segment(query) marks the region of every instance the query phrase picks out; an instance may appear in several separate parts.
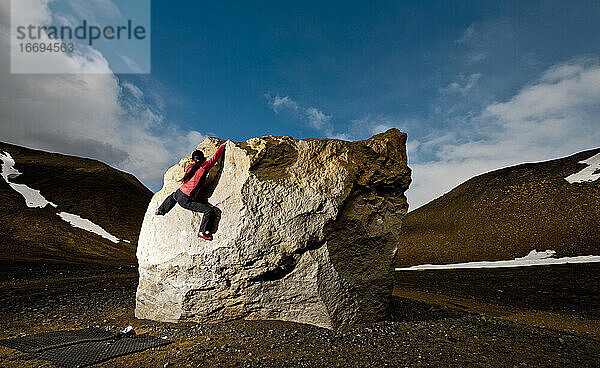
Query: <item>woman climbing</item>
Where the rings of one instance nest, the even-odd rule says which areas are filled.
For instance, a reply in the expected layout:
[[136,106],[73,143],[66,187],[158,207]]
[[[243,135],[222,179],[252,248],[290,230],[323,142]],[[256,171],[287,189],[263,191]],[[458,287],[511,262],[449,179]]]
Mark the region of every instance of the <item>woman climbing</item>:
[[199,237],[209,240],[213,239],[211,232],[214,215],[214,211],[211,205],[200,201],[199,194],[209,171],[218,161],[224,152],[225,144],[222,144],[215,153],[209,160],[205,160],[203,152],[199,150],[195,150],[192,154],[193,163],[186,166],[184,176],[180,181],[183,183],[178,190],[168,196],[155,212],[156,215],[164,215],[170,211],[178,202],[181,207],[192,211],[204,213],[198,234]]

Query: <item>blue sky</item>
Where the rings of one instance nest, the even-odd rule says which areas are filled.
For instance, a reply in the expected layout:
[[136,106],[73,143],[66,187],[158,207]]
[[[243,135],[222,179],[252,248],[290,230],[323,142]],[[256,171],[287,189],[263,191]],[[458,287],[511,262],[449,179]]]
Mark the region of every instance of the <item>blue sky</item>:
[[[524,85],[554,64],[567,61],[572,57],[600,52],[599,32],[600,8],[597,1],[568,3],[544,0],[528,2],[470,1],[382,1],[373,2],[323,1],[255,2],[196,2],[177,7],[169,2],[154,1],[152,31],[152,81],[161,83],[167,104],[164,111],[170,120],[201,131],[239,140],[266,134],[289,134],[300,137],[326,135],[284,114],[274,114],[264,94],[287,96],[302,106],[313,107],[331,116],[335,132],[345,132],[351,120],[382,116],[402,125],[404,121],[428,121],[427,125],[412,133],[419,136],[429,128],[447,127],[449,108],[456,107],[452,114],[462,114],[493,101],[509,99]],[[449,97],[439,91],[454,83],[465,85],[473,74],[480,74],[469,100]]]
[[[104,87],[110,92],[103,96],[115,122],[107,125],[98,121],[102,134],[68,133],[73,139],[67,144],[52,135],[5,128],[16,119],[32,119],[32,130],[39,116],[25,116],[22,110],[1,115],[7,140],[34,147],[93,157],[136,174],[152,190],[160,189],[162,172],[207,135],[238,141],[269,134],[361,140],[393,126],[409,134],[409,162],[414,171],[414,184],[408,195],[412,208],[418,207],[474,175],[508,165],[555,158],[600,145],[598,116],[600,91],[594,86],[600,72],[600,2],[596,1],[347,1],[173,2],[153,0],[152,5],[152,73],[147,75],[116,74],[108,81],[81,76],[101,94]],[[61,109],[62,114],[73,114],[72,132],[89,123],[83,118],[104,112]],[[77,103],[79,98],[93,101],[96,95],[82,96],[75,88],[58,97]],[[25,86],[36,76],[5,76],[12,83]],[[48,83],[64,83],[59,76],[40,77]],[[57,97],[37,92],[30,99],[42,100]],[[131,148],[132,143],[154,146],[155,150]],[[122,130],[129,139],[117,137]]]

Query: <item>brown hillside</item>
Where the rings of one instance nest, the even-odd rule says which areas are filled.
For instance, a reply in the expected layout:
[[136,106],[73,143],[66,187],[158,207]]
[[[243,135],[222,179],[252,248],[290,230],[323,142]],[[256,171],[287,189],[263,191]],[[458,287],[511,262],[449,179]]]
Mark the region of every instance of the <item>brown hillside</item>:
[[441,197],[409,213],[403,222],[397,260],[398,267],[429,263],[438,264],[484,260],[500,260],[524,256],[533,249],[541,250],[552,249],[560,256],[600,254],[600,181],[570,184],[564,178],[587,167],[579,162],[599,153],[600,149],[594,149],[563,158],[545,162],[525,164],[494,171],[472,178]]
[[[0,261],[41,261],[128,264],[136,264],[135,252],[140,226],[152,193],[132,175],[116,170],[105,164],[94,160],[35,150],[0,142],[0,151],[7,151],[16,162],[15,168],[22,174],[11,181],[25,184],[34,189],[39,190],[46,199],[58,205],[56,209],[50,206],[42,209],[26,207],[23,197],[11,188],[4,180],[0,181]],[[119,238],[130,240],[131,244],[124,242],[116,244],[88,231],[73,227],[55,214],[61,211],[75,214],[92,221]]]

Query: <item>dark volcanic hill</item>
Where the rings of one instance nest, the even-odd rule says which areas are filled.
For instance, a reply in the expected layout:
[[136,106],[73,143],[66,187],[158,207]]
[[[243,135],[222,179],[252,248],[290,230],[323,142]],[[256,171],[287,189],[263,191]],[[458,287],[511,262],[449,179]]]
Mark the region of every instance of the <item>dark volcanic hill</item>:
[[429,263],[438,264],[486,260],[511,259],[524,256],[533,249],[542,250],[553,249],[561,256],[600,254],[600,180],[571,184],[564,178],[588,166],[579,162],[600,153],[600,149],[594,149],[563,158],[545,162],[524,164],[494,171],[472,178],[441,197],[409,213],[402,223],[402,233],[396,262],[398,267]]
[[[117,170],[99,161],[35,150],[0,142],[0,151],[8,152],[17,164],[13,167],[22,173],[10,182],[24,184],[39,191],[47,200],[56,204],[57,209],[49,205],[44,208],[30,208],[26,206],[24,198],[0,178],[0,261],[75,262],[131,265],[136,263],[135,252],[140,226],[152,193],[132,175]],[[58,217],[57,212],[67,212],[92,221],[116,237],[130,241],[115,243],[94,233],[72,226]]]

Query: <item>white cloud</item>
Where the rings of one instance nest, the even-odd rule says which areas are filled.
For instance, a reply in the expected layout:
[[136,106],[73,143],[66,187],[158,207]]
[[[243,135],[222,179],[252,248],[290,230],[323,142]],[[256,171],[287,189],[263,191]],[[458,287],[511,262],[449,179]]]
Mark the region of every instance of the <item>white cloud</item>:
[[580,62],[575,62],[556,65],[551,67],[546,71],[542,75],[540,79],[541,81],[549,83],[553,83],[559,81],[563,79],[572,77],[584,71],[585,60],[581,60]]
[[419,148],[421,144],[421,142],[417,140],[407,137],[407,142],[406,146],[407,154],[409,157],[416,153]]
[[64,3],[67,4],[78,19],[85,19],[92,23],[101,23],[103,19],[124,19],[124,18],[120,10],[112,0],[96,0],[92,1],[80,0],[71,0]]
[[475,24],[471,24],[463,33],[460,38],[455,41],[456,44],[462,44],[467,43],[472,40],[475,36],[476,35],[476,31]]
[[[523,35],[518,34],[519,24],[515,22],[514,18],[508,17],[497,17],[499,18],[490,19],[483,21],[476,21],[467,27],[457,40],[455,40],[456,51],[460,51],[459,54],[454,54],[462,64],[457,65],[462,68],[469,65],[478,65],[482,63],[500,63],[512,61],[514,64],[514,59],[507,59],[508,55],[515,55],[510,52],[515,49],[516,38]],[[532,53],[527,50],[519,50],[521,62]]]
[[483,52],[477,52],[469,54],[467,60],[472,63],[476,63],[484,61],[488,57],[487,53]]
[[[299,104],[288,96],[275,95],[274,97],[269,94],[264,94],[274,112],[278,114],[287,111],[293,114],[296,119],[306,122],[312,128],[323,133],[325,137],[352,141],[357,140],[366,139],[374,135],[385,132],[391,128],[396,127],[402,130],[408,126],[413,125],[414,121],[404,121],[400,123],[384,115],[367,115],[359,119],[351,120],[349,124],[345,126],[345,130],[335,132],[332,122],[332,115],[329,115],[314,107],[304,107]],[[416,149],[419,144],[415,141],[410,141],[406,144],[412,149]]]
[[141,100],[144,96],[143,92],[140,88],[133,84],[128,82],[125,82],[121,83],[122,87],[126,88],[132,95],[136,100]]
[[[141,181],[155,189],[160,186],[164,171],[181,157],[192,145],[192,140],[202,138],[201,133],[184,131],[166,123],[160,106],[155,106],[144,101],[145,96],[141,89],[133,84],[121,82],[114,74],[28,74],[16,75],[10,74],[10,56],[7,52],[0,54],[0,136],[2,140],[35,148],[98,159],[118,168],[134,173]],[[59,63],[72,71],[92,71],[108,68],[107,62],[99,52],[89,49],[85,55],[70,55],[56,52],[46,58],[47,53],[40,53],[39,62],[52,62]],[[9,31],[10,17],[8,0],[0,0],[0,47],[9,50]],[[28,7],[28,17],[43,22],[51,16],[47,0],[23,0]]]
[[384,132],[392,128],[397,128],[405,132],[409,126],[413,126],[415,122],[410,120],[398,121],[384,115],[373,115],[369,114],[361,118],[352,120],[350,122],[346,127],[345,131],[333,134],[329,137],[334,138],[348,140],[360,140],[369,138],[374,135]]
[[330,131],[331,129],[330,125],[331,115],[327,115],[321,111],[313,107],[308,107],[310,108],[305,109],[305,113],[311,126],[317,130],[326,131]]
[[296,118],[307,122],[309,126],[316,130],[323,132],[325,135],[330,136],[333,134],[333,128],[331,121],[332,116],[328,115],[314,107],[303,107],[288,96],[281,97],[278,94],[273,97],[269,94],[265,94],[269,104],[274,112],[278,114],[281,112],[286,111],[291,112]]
[[439,137],[431,136],[421,141],[416,150],[421,154],[428,150],[436,156],[434,160],[412,164],[414,181],[407,195],[412,210],[439,196],[473,176],[492,170],[525,162],[544,161],[600,146],[599,114],[600,110],[600,65],[584,60],[554,66],[541,75],[539,79],[524,87],[508,101],[489,104],[477,115],[469,119],[463,129]]
[[204,140],[207,136],[197,131],[189,131],[186,136],[187,141],[187,145],[185,151],[186,152],[192,152],[197,148],[198,144]]
[[278,113],[283,110],[288,109],[293,111],[297,111],[299,107],[297,103],[287,96],[281,97],[277,95],[271,99],[267,94],[267,97],[272,108],[275,113]]
[[134,60],[127,56],[119,53],[119,55],[124,62],[127,66],[128,67],[128,71],[132,73],[143,73],[144,69]]
[[447,87],[439,89],[442,94],[456,94],[454,93],[464,94],[473,88],[482,75],[478,73],[474,73],[467,77],[463,76],[459,76],[461,81],[455,82],[450,83]]

